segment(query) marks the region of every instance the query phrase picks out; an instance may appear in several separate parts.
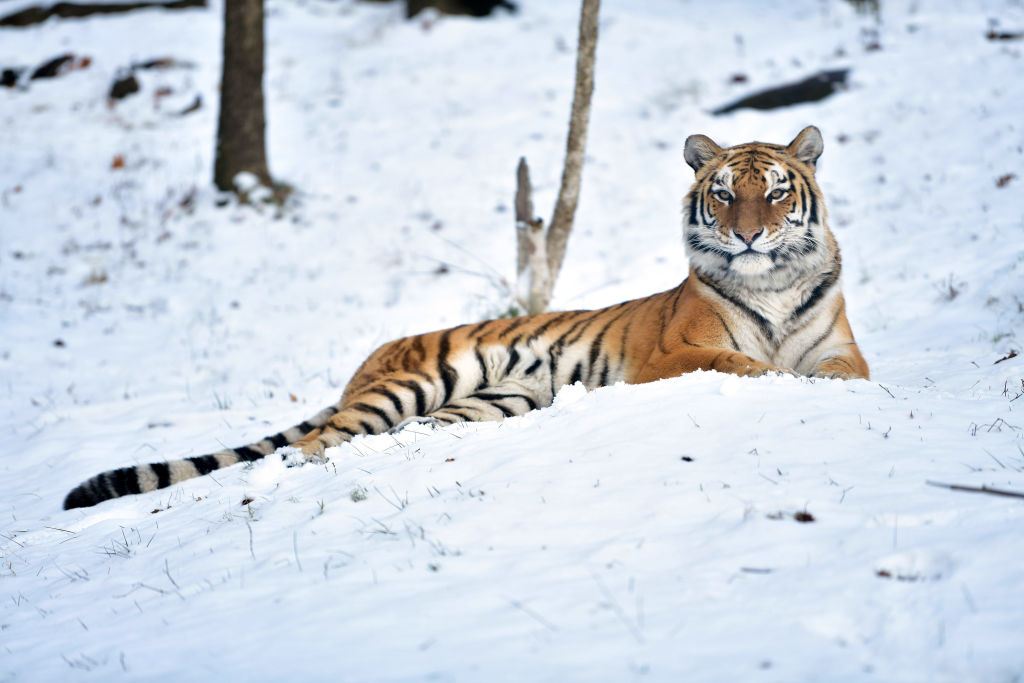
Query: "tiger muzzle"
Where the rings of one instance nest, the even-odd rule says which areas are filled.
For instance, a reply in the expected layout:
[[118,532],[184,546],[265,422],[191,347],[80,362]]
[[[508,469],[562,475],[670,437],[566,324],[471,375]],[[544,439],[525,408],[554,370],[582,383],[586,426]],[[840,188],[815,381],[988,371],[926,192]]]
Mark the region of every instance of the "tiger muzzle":
[[734,230],[733,233],[743,241],[747,246],[751,245],[754,240],[764,232],[763,227],[754,231],[746,231]]

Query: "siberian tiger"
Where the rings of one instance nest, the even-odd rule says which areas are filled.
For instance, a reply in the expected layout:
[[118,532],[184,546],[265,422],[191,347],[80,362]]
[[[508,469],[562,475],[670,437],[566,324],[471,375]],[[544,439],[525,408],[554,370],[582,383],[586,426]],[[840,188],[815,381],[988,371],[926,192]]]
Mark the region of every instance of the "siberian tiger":
[[559,387],[580,381],[589,389],[618,382],[645,383],[702,369],[748,376],[779,372],[830,378],[868,378],[868,368],[854,340],[840,289],[841,260],[837,244],[827,225],[824,202],[813,173],[824,144],[817,127],[806,127],[788,146],[755,142],[723,149],[706,136],[694,135],[686,139],[684,157],[697,175],[683,202],[684,236],[689,262],[689,276],[674,289],[595,311],[567,311],[487,321],[400,339],[383,345],[368,357],[348,384],[340,401],[300,424],[249,445],[169,462],[121,468],[96,475],[68,493],[64,509],[89,506],[110,498],[150,491],[244,461],[258,460],[286,446],[310,460],[323,460],[325,450],[361,435],[396,429],[413,420],[445,425],[465,421],[498,420],[550,405]]

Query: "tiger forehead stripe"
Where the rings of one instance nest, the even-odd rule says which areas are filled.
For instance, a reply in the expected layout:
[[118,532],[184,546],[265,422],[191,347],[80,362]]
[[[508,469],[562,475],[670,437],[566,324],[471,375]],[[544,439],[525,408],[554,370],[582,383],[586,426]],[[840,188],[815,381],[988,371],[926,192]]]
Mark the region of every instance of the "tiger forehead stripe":
[[724,167],[734,173],[739,178],[746,178],[750,176],[761,177],[764,171],[768,166],[777,164],[777,159],[773,156],[769,154],[765,154],[762,150],[755,150],[748,149],[738,152]]
[[714,177],[712,190],[716,184],[727,189],[731,189],[733,178],[733,174],[731,168],[725,167]]

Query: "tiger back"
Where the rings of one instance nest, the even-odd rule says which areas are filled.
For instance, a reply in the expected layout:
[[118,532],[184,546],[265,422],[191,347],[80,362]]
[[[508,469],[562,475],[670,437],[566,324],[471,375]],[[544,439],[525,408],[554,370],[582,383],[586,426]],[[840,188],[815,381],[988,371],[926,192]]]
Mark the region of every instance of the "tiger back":
[[466,421],[498,420],[550,405],[559,387],[581,381],[589,390],[617,382],[644,383],[703,369],[748,376],[777,372],[829,378],[868,378],[868,367],[853,338],[840,288],[841,261],[838,246],[826,223],[825,203],[813,174],[824,143],[814,126],[805,128],[788,146],[755,142],[723,149],[703,134],[687,138],[683,157],[697,175],[683,202],[684,239],[689,261],[688,277],[671,290],[597,310],[557,312],[480,322],[392,341],[375,350],[354,374],[340,400],[303,422],[253,444],[169,462],[124,467],[96,475],[70,491],[64,509],[89,506],[111,498],[150,491],[244,461],[257,460],[277,451],[295,461],[325,459],[325,450],[359,436],[399,429],[411,421],[442,425]]

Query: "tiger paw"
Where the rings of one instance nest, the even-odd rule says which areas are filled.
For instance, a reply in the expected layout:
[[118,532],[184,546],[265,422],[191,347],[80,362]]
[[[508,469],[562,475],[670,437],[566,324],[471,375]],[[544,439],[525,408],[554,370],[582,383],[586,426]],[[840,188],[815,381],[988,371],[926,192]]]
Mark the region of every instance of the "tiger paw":
[[445,426],[445,423],[433,417],[425,416],[413,416],[402,421],[397,425],[388,431],[389,434],[394,434],[402,431],[407,427],[413,425],[423,425],[433,429]]
[[295,467],[303,465],[310,462],[319,464],[327,462],[327,457],[322,449],[317,452],[306,453],[302,450],[298,448],[290,446],[284,446],[275,452],[280,456],[287,467]]
[[813,373],[810,377],[821,379],[827,379],[848,380],[854,377],[844,372],[834,371],[819,371]]
[[758,364],[757,366],[749,365],[737,372],[738,375],[748,377],[777,376],[797,376],[796,372],[789,368]]

